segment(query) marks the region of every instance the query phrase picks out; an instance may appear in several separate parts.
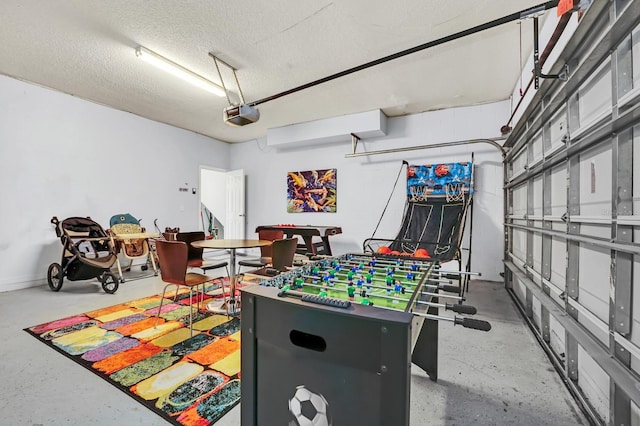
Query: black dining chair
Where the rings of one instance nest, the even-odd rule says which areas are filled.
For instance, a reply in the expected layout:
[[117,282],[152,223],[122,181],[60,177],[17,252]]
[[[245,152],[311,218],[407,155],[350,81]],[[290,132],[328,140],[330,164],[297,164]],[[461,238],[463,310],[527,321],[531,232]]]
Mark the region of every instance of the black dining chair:
[[[260,247],[261,254],[260,258],[252,258],[238,261],[238,269],[240,273],[241,267],[252,268],[254,269],[266,267],[272,263],[272,245]],[[260,230],[258,233],[258,239],[273,241],[284,238],[284,232],[281,230]]]
[[297,238],[290,238],[288,239],[284,239],[274,240],[271,246],[272,250],[272,261],[270,265],[251,271],[245,272],[245,275],[256,275],[273,277],[287,271],[292,266],[297,247],[298,242]]
[[190,335],[193,336],[193,297],[195,291],[196,301],[196,311],[200,309],[200,302],[203,297],[200,294],[199,286],[202,286],[202,292],[204,296],[205,284],[210,281],[210,277],[202,274],[187,272],[188,266],[188,248],[186,243],[181,241],[176,241],[156,240],[156,250],[160,263],[161,279],[169,284],[164,286],[154,325],[154,329],[157,325],[167,288],[172,285],[177,286],[176,297],[181,286],[189,289],[189,323]]
[[294,258],[296,252],[298,240],[297,238],[290,238],[286,239],[275,240],[272,244],[272,268],[284,273],[288,268],[292,267]]
[[203,258],[204,249],[202,248],[194,247],[191,243],[195,241],[200,241],[205,239],[205,233],[202,231],[194,231],[192,232],[181,232],[177,233],[176,238],[177,241],[181,241],[186,243],[188,247],[188,256],[189,262],[188,266],[198,268],[202,270],[206,275],[206,271],[222,268],[224,267],[228,276],[229,276],[228,261],[210,261]]

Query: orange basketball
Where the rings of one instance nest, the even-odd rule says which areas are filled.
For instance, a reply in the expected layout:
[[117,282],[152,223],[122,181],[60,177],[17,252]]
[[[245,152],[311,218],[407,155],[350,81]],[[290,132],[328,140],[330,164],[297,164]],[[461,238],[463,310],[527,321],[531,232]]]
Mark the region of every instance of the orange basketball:
[[423,248],[419,248],[421,249],[417,249],[414,253],[414,257],[430,258],[430,256],[427,250]]
[[444,164],[440,164],[436,166],[435,171],[436,176],[441,177],[446,175],[449,173],[449,169],[448,165]]
[[391,253],[391,249],[389,247],[385,246],[382,246],[378,248],[377,251],[378,254],[389,254]]

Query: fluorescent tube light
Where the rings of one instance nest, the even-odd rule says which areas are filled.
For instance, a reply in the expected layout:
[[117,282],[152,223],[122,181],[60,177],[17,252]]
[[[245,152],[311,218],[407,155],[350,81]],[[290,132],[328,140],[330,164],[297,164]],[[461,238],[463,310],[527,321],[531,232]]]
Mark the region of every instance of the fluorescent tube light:
[[137,57],[152,65],[196,86],[202,89],[221,97],[226,96],[224,89],[218,85],[183,67],[147,49],[141,46],[135,50],[135,52]]

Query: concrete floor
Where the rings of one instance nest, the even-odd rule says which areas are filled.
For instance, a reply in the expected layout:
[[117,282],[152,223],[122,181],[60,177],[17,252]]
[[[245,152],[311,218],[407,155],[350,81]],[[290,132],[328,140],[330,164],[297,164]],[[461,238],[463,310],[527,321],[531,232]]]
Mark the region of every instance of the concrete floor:
[[[411,408],[411,425],[511,425],[552,426],[588,424],[533,336],[519,315],[501,282],[471,281],[467,303],[478,307],[477,319],[489,320],[493,328],[489,333],[466,329],[449,322],[440,322],[439,381],[434,383],[419,367],[412,367]],[[124,282],[115,295],[105,294],[97,282],[66,282],[59,293],[52,293],[46,285],[17,291],[0,293],[0,360],[0,382],[2,390],[0,401],[0,426],[44,425],[157,425],[168,424],[159,416],[97,376],[41,343],[25,332],[22,328],[162,292],[163,284],[158,276]],[[240,425],[239,404],[218,422],[216,426]]]

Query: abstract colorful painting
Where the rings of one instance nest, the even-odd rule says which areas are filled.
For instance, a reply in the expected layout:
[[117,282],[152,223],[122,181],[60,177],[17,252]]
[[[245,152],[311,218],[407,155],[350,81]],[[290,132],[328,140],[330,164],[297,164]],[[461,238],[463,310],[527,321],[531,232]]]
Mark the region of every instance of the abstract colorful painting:
[[[240,319],[214,314],[202,309],[193,315],[193,337],[189,329],[189,292],[179,291],[176,300],[163,305],[157,325],[155,319],[160,301],[160,294],[27,328],[26,331],[41,341],[109,382],[175,425],[212,425],[240,401]],[[167,296],[173,298],[175,292]]]
[[313,170],[307,171],[289,172],[287,176],[287,212],[291,213],[308,212],[337,212],[337,200],[336,183],[337,169],[324,169],[322,170]]

